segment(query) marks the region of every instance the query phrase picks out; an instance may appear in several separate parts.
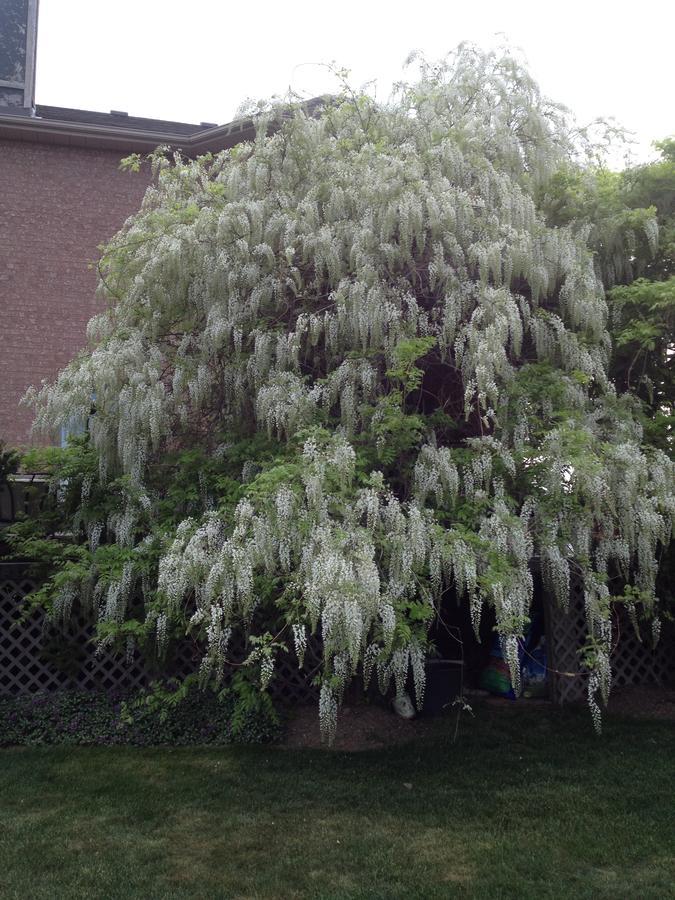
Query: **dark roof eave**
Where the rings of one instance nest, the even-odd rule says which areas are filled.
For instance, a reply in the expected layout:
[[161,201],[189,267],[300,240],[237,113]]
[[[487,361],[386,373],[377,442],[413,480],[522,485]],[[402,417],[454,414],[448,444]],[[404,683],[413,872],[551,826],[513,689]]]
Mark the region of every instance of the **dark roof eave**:
[[163,143],[181,149],[191,156],[226,149],[255,137],[255,126],[252,120],[242,120],[197,132],[192,135],[127,128],[120,126],[95,125],[78,122],[61,121],[53,119],[21,117],[12,115],[0,115],[0,139],[4,139],[84,147],[95,149],[110,149],[125,152],[148,152]]

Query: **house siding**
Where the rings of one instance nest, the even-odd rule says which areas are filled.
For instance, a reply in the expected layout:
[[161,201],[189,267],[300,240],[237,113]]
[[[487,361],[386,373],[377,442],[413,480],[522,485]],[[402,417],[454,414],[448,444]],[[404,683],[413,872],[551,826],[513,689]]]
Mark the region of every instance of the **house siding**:
[[30,433],[32,411],[18,405],[27,388],[53,376],[86,344],[86,323],[102,307],[95,295],[98,246],[110,238],[139,206],[150,177],[145,172],[132,174],[119,171],[120,151],[0,140],[0,440],[12,446],[26,446],[33,442]]

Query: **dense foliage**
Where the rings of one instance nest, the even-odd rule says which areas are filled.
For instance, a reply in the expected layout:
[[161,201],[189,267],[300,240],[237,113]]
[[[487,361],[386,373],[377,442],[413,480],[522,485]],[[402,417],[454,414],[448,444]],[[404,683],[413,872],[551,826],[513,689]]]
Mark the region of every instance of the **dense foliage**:
[[0,440],[0,487],[6,484],[8,477],[14,474],[18,468],[20,459],[18,453],[10,449],[6,449],[4,443]]
[[278,720],[270,708],[261,706],[245,709],[237,701],[236,692],[227,692],[219,696],[212,692],[191,691],[185,702],[172,702],[175,692],[162,699],[155,693],[116,694],[66,690],[52,693],[0,697],[0,746],[56,744],[79,745],[109,745],[128,744],[140,746],[170,745],[175,746],[267,742],[278,736],[280,732]]
[[[603,168],[563,167],[542,190],[538,203],[548,223],[555,226],[570,225],[588,230],[588,244],[593,253],[597,272],[606,288],[609,310],[608,328],[613,344],[608,373],[618,392],[630,392],[635,404],[634,412],[643,430],[643,442],[661,448],[672,458],[675,414],[675,382],[673,364],[675,357],[675,140],[670,138],[656,143],[659,159],[614,173]],[[675,554],[672,543],[661,557],[656,591],[665,616],[670,619],[675,598]],[[656,222],[659,241],[649,240],[650,219]]]
[[613,351],[609,369],[610,378],[619,391],[631,391],[639,402],[637,409],[648,442],[671,452],[675,388],[672,363],[675,344],[675,140],[669,139],[657,144],[661,159],[616,173],[605,170],[565,167],[554,176],[540,194],[539,205],[548,223],[557,227],[568,226],[587,230],[589,246],[594,253],[597,271],[609,293],[610,316],[608,325],[613,341]]
[[[139,211],[106,248],[101,265],[101,291],[109,307],[90,324],[91,347],[34,396],[39,429],[87,421],[88,433],[66,457],[52,457],[58,501],[42,534],[26,525],[16,538],[26,554],[59,563],[38,597],[56,618],[69,616],[75,600],[93,611],[101,640],[118,643],[152,641],[165,653],[175,635],[187,631],[203,646],[202,680],[221,679],[233,633],[244,631],[264,688],[273,676],[277,654],[295,653],[300,666],[309,634],[320,633],[324,650],[319,718],[330,738],[345,685],[358,672],[402,690],[411,669],[418,700],[422,699],[428,626],[444,597],[455,594],[469,605],[476,630],[484,607],[491,606],[516,688],[519,676],[518,639],[529,621],[535,565],[556,602],[566,604],[571,576],[583,578],[588,626],[589,701],[598,725],[597,694],[610,690],[610,603],[617,596],[650,618],[655,640],[661,627],[655,587],[660,554],[669,546],[675,501],[668,440],[647,446],[634,387],[635,365],[616,391],[610,371],[611,344],[604,287],[620,281],[638,252],[651,261],[658,249],[658,225],[653,208],[612,211],[613,195],[590,162],[593,149],[563,109],[547,101],[515,60],[462,47],[442,65],[421,65],[419,82],[402,86],[389,106],[347,91],[310,117],[301,108],[261,114],[257,141],[193,161],[158,151],[151,158],[156,177]],[[53,549],[66,515],[73,541]],[[615,295],[616,308],[659,301]]]

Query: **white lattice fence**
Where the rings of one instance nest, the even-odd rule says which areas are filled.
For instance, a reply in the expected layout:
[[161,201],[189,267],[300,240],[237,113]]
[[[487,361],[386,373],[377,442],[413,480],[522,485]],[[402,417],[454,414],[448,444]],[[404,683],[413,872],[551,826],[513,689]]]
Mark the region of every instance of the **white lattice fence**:
[[[84,690],[127,691],[147,686],[156,675],[140,654],[135,652],[129,660],[110,652],[98,651],[92,639],[93,627],[83,619],[74,623],[69,634],[63,635],[46,627],[43,615],[37,611],[22,620],[24,597],[34,589],[35,584],[16,567],[0,567],[0,694],[32,693],[74,687]],[[311,681],[321,662],[321,647],[309,641],[303,671],[290,658],[281,659],[271,687],[272,696],[284,703],[302,702],[314,698],[317,692]],[[176,648],[168,668],[168,675],[183,676],[197,670],[200,659],[198,647],[186,641]],[[232,658],[244,658],[244,646],[232,647]]]
[[[569,607],[567,612],[556,607],[549,610],[549,640],[552,675],[552,693],[555,700],[562,703],[579,700],[586,695],[587,676],[579,661],[579,651],[585,642],[587,633],[582,584],[575,580],[571,586]],[[648,639],[640,641],[623,608],[616,608],[613,617],[611,666],[613,688],[642,684],[666,684],[675,673],[675,652],[672,634],[665,634],[655,650]]]

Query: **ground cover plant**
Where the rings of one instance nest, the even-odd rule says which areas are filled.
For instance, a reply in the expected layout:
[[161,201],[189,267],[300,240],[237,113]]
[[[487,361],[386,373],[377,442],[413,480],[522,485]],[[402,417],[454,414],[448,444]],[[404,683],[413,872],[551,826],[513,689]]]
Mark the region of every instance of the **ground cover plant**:
[[675,778],[675,735],[671,722],[647,722],[606,717],[603,741],[596,740],[583,709],[559,711],[516,709],[501,712],[475,707],[475,718],[463,718],[457,743],[452,744],[453,718],[438,720],[426,741],[373,752],[352,753],[261,747],[195,748],[31,748],[0,751],[0,893],[7,898],[217,898],[435,898],[652,898],[662,900],[675,892],[675,844],[672,827],[672,788]]
[[54,497],[40,521],[16,526],[12,540],[23,557],[42,561],[50,576],[35,597],[56,621],[69,619],[75,603],[96,618],[99,639],[132,654],[137,643],[161,657],[186,632],[202,647],[201,682],[217,684],[230,663],[233,636],[244,634],[247,665],[265,689],[283,652],[302,660],[310,634],[321,635],[320,720],[330,740],[345,685],[356,673],[402,692],[411,669],[418,702],[423,696],[428,626],[448,597],[468,604],[476,631],[485,607],[491,606],[516,692],[519,679],[518,641],[528,624],[536,565],[549,595],[565,604],[572,576],[583,580],[588,633],[584,654],[594,723],[600,725],[599,699],[610,691],[611,601],[619,599],[647,620],[651,639],[658,640],[661,618],[657,585],[659,561],[670,545],[674,503],[668,347],[672,287],[615,295],[615,310],[648,309],[652,332],[621,325],[623,362],[613,371],[605,288],[640,275],[668,276],[667,255],[659,243],[660,210],[639,204],[649,185],[638,180],[633,193],[594,167],[596,146],[565,110],[547,100],[514,57],[462,47],[439,65],[420,64],[420,78],[385,105],[348,89],[309,114],[303,107],[261,110],[256,141],[192,161],[160,151],[150,157],[156,178],[139,211],[105,249],[100,265],[101,292],[109,307],[90,324],[91,347],[34,396],[38,428],[87,427],[70,451],[42,454],[41,464],[53,474]]
[[112,693],[62,689],[54,692],[0,697],[0,746],[65,744],[70,745],[130,745],[141,746],[170,745],[175,746],[267,742],[280,734],[280,721],[267,696],[256,692],[246,704],[235,690],[221,691],[219,695],[212,692],[189,691],[177,702],[176,692],[156,689],[152,691],[118,692]]

